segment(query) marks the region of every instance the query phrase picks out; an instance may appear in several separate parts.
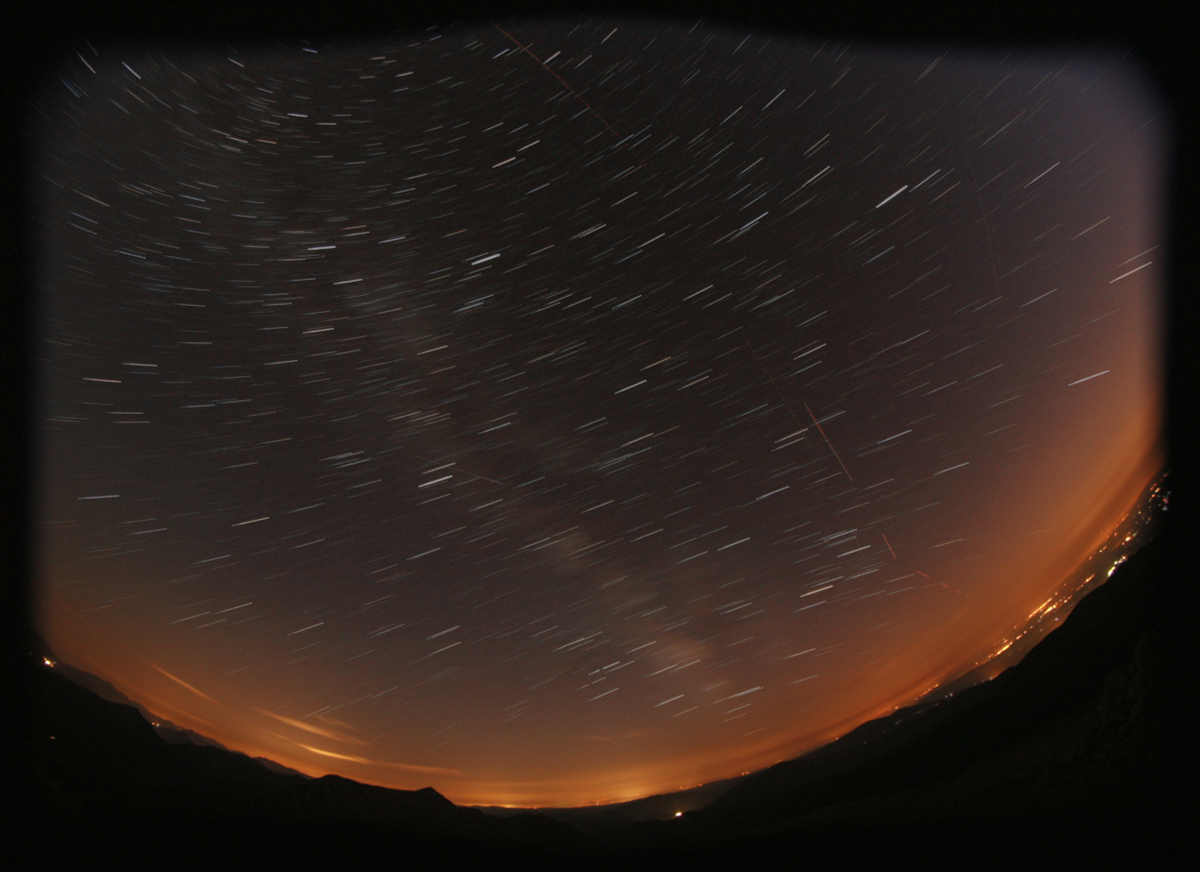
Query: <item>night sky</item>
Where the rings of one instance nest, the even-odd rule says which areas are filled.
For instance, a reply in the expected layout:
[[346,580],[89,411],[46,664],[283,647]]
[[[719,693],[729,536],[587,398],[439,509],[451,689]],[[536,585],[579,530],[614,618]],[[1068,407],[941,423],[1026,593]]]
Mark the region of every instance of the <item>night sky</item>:
[[299,769],[410,789],[430,785],[458,803],[569,805],[632,798],[755,770],[829,739],[972,667],[1064,583],[1160,469],[1162,108],[1134,74],[1107,57],[872,50],[687,24],[566,20],[430,31],[376,43],[178,52],[85,45],[47,82],[27,121],[38,140],[36,422],[41,629],[58,652],[179,725]]

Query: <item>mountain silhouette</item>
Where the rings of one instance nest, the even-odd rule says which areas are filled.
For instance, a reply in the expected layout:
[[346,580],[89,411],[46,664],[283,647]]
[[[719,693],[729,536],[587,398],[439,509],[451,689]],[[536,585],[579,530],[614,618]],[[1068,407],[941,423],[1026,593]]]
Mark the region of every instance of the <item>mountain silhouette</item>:
[[[454,806],[434,791],[390,791],[334,777],[311,779],[193,740],[171,745],[130,702],[109,701],[44,666],[21,626],[10,635],[18,656],[2,690],[11,739],[3,745],[12,855],[26,854],[25,868],[108,866],[188,870],[283,868],[493,869],[515,864],[552,869],[851,868],[922,865],[973,869],[1019,867],[1166,868],[1177,847],[1194,845],[1195,765],[1191,653],[1195,637],[1191,517],[1139,551],[1016,666],[985,685],[863,725],[829,746],[744,779],[708,806],[675,820],[605,824],[589,835],[544,814],[518,813],[502,819]],[[1135,46],[1177,110],[1192,104],[1194,53],[1183,30],[1163,26],[1152,5],[1139,17],[1118,6],[1096,8],[1082,17],[1075,8],[946,4],[940,15],[922,15],[907,4],[869,16],[837,5],[772,4],[773,13],[715,6],[696,14],[829,38],[831,44],[855,36],[882,44],[897,40],[1004,47],[1017,38],[1035,47],[1069,40]],[[163,38],[142,8],[134,16],[99,4],[83,19],[44,7],[28,25],[14,28],[10,89],[32,94],[52,59],[85,33],[111,34],[125,40]],[[6,523],[12,555],[6,612],[15,623],[32,612],[33,547],[25,542],[34,471],[31,427],[18,437]],[[1192,164],[1180,160],[1169,194],[1173,276],[1190,276],[1197,192]],[[9,367],[19,408],[31,411],[28,327],[34,304],[16,300],[9,317]],[[401,23],[393,3],[370,31],[342,25],[345,9],[324,5],[318,13],[289,15],[286,27],[336,34],[380,33]],[[169,37],[182,42],[229,37],[219,9],[207,20],[181,14]],[[1179,394],[1169,409],[1173,445],[1182,449],[1194,434],[1191,405]],[[1172,389],[1191,365],[1192,348],[1177,340],[1167,348]],[[1181,294],[1168,301],[1167,332],[1175,337],[1192,322]],[[1181,156],[1196,139],[1191,114],[1177,111]],[[250,36],[278,32],[277,11],[264,6],[264,25],[240,24]],[[422,24],[446,11],[406,13]],[[30,246],[29,234],[16,233],[11,247]],[[1173,460],[1177,471],[1191,460],[1181,449]],[[10,208],[17,214],[29,204],[14,194]],[[30,274],[13,280],[32,287]]]
[[31,647],[23,675],[29,703],[15,758],[27,827],[48,859],[81,862],[101,849],[114,856],[190,869],[213,863],[245,869],[269,857],[304,867],[404,854],[407,867],[485,868],[503,862],[582,868],[637,868],[680,863],[692,868],[717,868],[753,857],[760,868],[785,865],[802,849],[810,868],[884,860],[900,851],[970,859],[974,868],[1000,868],[1027,855],[1093,858],[1104,866],[1123,852],[1142,858],[1164,854],[1187,833],[1179,798],[1191,751],[1183,742],[1181,709],[1192,696],[1182,668],[1189,631],[1179,600],[1174,536],[1164,526],[1159,536],[1134,554],[1019,663],[988,683],[869,722],[825,747],[723,786],[708,786],[709,805],[674,819],[672,808],[696,808],[694,790],[603,808],[493,814],[456,806],[431,788],[409,792],[366,785],[336,776],[314,778],[269,769],[249,757],[208,744],[170,744],[137,707],[97,696],[96,688],[123,700],[111,685],[65,665],[46,666],[44,642]]
[[675,852],[715,864],[751,854],[763,862],[785,862],[801,848],[809,864],[834,866],[846,860],[886,862],[898,849],[932,856],[968,858],[972,868],[1003,868],[1033,857],[1093,862],[1106,869],[1123,857],[1131,864],[1166,857],[1191,837],[1190,773],[1194,773],[1194,749],[1186,739],[1194,693],[1184,668],[1191,644],[1175,540],[1166,530],[1122,565],[1107,582],[1082,599],[1068,618],[1015,666],[994,679],[938,702],[913,706],[865,724],[831,744],[746,778],[704,809],[688,814],[676,825],[657,823],[626,828],[620,839],[652,849],[665,840]]
[[57,673],[60,668],[38,667],[32,658],[22,677],[29,706],[12,757],[24,834],[47,868],[71,862],[86,862],[99,852],[128,861],[164,864],[169,868],[200,868],[216,862],[232,868],[249,868],[268,856],[306,868],[318,858],[363,856],[396,849],[415,864],[441,857],[464,869],[480,860],[512,854],[524,858],[553,854],[563,832],[572,837],[575,832],[555,820],[493,819],[476,810],[458,807],[431,788],[407,792],[362,784],[335,775],[318,778],[273,771],[249,757],[210,745],[169,744],[135,707],[108,701]]

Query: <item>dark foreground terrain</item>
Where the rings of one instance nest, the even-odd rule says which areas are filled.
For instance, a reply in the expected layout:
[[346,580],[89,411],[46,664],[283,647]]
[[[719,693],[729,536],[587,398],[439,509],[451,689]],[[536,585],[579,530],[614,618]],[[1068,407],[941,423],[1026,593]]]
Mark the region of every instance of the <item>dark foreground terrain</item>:
[[136,708],[109,701],[44,665],[35,640],[17,686],[19,737],[6,748],[12,763],[7,787],[19,798],[14,833],[46,869],[113,859],[125,867],[181,869],[319,868],[631,868],[857,868],[891,862],[993,868],[1064,863],[1102,868],[1154,864],[1193,844],[1196,789],[1187,710],[1195,694],[1183,668],[1191,638],[1189,598],[1173,556],[1180,539],[1167,530],[1131,558],[1019,664],[988,684],[866,724],[829,746],[739,781],[704,808],[677,819],[634,822],[611,810],[603,820],[523,813],[501,818],[452,804],[434,790],[394,791],[331,776],[316,780],[274,769],[241,754],[160,735]]

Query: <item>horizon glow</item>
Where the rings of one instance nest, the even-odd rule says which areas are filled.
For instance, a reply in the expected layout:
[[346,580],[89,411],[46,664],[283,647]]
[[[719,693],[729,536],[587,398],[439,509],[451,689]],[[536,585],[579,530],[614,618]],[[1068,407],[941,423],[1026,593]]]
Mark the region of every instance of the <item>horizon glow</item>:
[[426,32],[379,43],[178,54],[106,47],[64,65],[29,117],[37,142],[38,556],[41,631],[58,653],[178,725],[298,770],[404,789],[432,786],[459,805],[570,806],[634,799],[751,772],[826,742],[969,671],[1096,552],[1162,468],[1164,110],[1136,71],[1107,58],[846,48],[703,26],[560,20]]

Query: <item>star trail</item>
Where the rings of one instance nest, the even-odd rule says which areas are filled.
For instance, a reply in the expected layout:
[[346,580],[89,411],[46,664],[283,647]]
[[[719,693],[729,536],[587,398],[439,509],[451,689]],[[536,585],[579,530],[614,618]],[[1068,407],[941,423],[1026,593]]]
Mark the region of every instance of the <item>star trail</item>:
[[815,746],[966,671],[1060,586],[1107,535],[1161,466],[1161,110],[1135,74],[1106,58],[856,48],[693,24],[561,19],[429,30],[370,43],[167,51],[84,45],[45,86],[28,120],[37,141],[38,529],[42,627],[57,650],[180,725],[295,768],[403,788],[432,786],[456,802],[556,806],[634,798],[751,771]]

